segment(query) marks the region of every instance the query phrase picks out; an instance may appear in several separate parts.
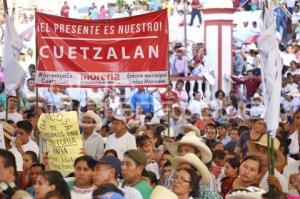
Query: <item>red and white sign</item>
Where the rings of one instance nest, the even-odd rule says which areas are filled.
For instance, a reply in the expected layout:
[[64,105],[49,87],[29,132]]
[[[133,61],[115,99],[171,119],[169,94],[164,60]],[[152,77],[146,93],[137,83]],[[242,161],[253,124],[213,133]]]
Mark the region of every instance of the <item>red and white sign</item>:
[[52,85],[70,87],[74,86],[87,87],[102,87],[147,86],[164,87],[168,85],[168,22],[166,9],[159,11],[137,16],[117,19],[101,20],[86,20],[65,18],[36,12],[36,25],[37,47],[38,58],[37,62],[36,85],[42,87],[48,87]]

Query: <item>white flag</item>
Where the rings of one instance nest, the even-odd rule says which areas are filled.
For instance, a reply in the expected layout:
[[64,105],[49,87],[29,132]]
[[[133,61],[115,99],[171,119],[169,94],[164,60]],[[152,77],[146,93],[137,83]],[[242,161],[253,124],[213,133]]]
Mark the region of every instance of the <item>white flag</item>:
[[25,72],[19,63],[19,55],[21,50],[23,46],[22,42],[14,26],[12,18],[7,17],[6,15],[6,23],[4,39],[4,43],[2,61],[2,66],[4,70],[4,74],[5,92],[10,95],[14,93],[15,93],[15,91],[19,86],[24,77],[25,73]]
[[273,137],[275,137],[279,122],[280,106],[280,99],[282,84],[282,60],[280,56],[279,51],[278,42],[276,38],[275,22],[275,18],[273,12],[273,6],[270,0],[269,2],[269,9],[265,9],[265,12],[263,18],[263,24],[261,36],[258,39],[258,48],[260,52],[262,81],[263,93],[263,97],[266,109],[264,115],[269,133]]

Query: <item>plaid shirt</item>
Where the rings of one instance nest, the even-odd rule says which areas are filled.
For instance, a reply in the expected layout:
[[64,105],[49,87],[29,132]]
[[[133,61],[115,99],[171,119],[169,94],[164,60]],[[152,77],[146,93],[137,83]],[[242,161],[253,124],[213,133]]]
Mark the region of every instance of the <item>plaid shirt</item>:
[[206,187],[202,185],[200,185],[199,188],[199,197],[194,198],[197,199],[222,199],[222,197],[217,193],[212,191]]

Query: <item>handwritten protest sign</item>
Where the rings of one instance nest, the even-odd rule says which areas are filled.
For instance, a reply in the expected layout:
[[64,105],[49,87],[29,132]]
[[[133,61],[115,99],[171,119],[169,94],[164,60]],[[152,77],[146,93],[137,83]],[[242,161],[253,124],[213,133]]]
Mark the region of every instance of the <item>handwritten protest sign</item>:
[[67,174],[73,171],[73,165],[75,160],[80,154],[81,149],[83,146],[80,134],[77,116],[77,112],[73,111],[72,112],[68,112],[52,113],[42,114],[38,122],[38,128],[42,135],[46,140],[47,144],[47,148],[49,160],[49,165],[51,169],[57,170],[63,173],[63,174]]

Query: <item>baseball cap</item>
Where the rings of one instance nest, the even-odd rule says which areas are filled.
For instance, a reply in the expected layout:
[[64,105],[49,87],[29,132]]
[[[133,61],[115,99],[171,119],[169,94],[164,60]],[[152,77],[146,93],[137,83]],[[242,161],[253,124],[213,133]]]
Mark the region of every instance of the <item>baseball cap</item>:
[[109,165],[115,169],[118,177],[119,176],[121,175],[121,162],[118,158],[110,156],[103,156],[101,159],[97,160],[91,159],[93,160],[89,161],[88,165],[93,168],[98,164],[105,164]]
[[126,125],[127,122],[125,117],[121,115],[116,115],[112,118],[115,120],[123,121]]
[[135,162],[140,165],[143,165],[145,167],[147,164],[147,159],[145,155],[141,150],[136,149],[132,149],[130,150],[129,150],[124,153],[124,157],[127,157],[131,159]]

